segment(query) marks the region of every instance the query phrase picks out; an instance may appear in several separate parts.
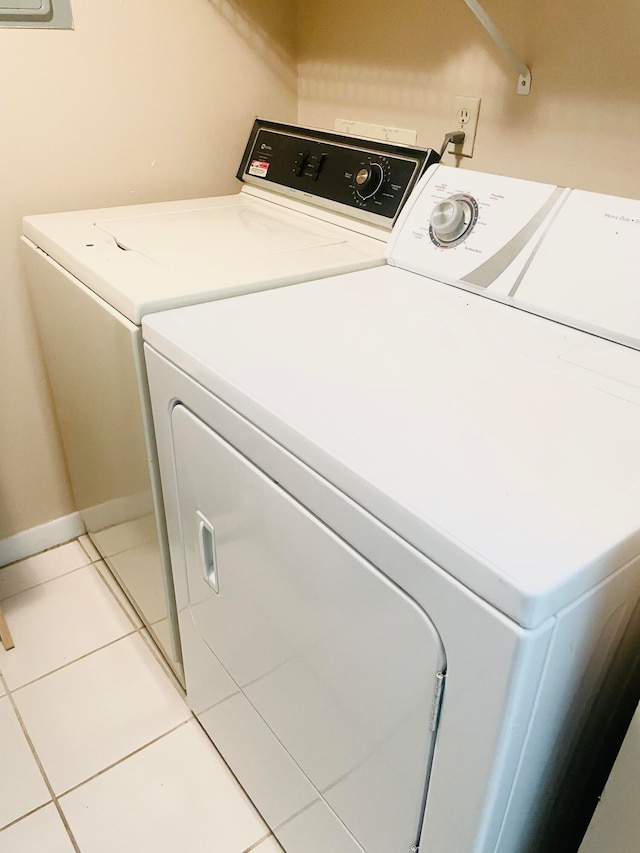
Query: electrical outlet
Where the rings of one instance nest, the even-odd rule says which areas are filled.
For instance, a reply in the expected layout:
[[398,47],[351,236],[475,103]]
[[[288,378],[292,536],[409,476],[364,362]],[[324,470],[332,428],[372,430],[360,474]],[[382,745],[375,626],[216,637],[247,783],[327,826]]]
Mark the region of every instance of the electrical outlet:
[[465,132],[465,138],[462,145],[450,145],[449,152],[458,155],[471,157],[473,153],[481,100],[480,98],[460,96],[454,97],[454,113],[453,122],[456,130],[461,130]]

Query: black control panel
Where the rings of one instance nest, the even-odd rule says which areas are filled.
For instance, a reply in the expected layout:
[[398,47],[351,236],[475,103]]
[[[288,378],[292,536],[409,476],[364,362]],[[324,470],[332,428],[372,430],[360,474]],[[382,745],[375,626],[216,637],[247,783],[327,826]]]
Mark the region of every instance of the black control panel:
[[424,149],[266,121],[258,119],[254,124],[237,176],[242,181],[294,197],[298,196],[319,206],[346,212],[361,219],[378,222],[390,228],[414,185],[427,166],[439,161],[439,155],[431,149]]

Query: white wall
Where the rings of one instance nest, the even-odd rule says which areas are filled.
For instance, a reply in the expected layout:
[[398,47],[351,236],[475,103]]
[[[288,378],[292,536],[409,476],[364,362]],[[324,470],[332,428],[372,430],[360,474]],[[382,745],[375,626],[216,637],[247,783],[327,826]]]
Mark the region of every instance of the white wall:
[[517,76],[462,0],[439,3],[428,0],[325,0],[321,3],[305,4],[300,19],[299,68],[300,101],[299,118],[304,123],[331,127],[336,116],[418,129],[420,143],[437,147],[450,127],[454,95],[480,96],[482,101],[474,159],[463,159],[461,166],[640,198],[640,169],[638,158],[640,131],[640,81],[639,77],[640,5],[636,0],[481,0],[513,48],[532,69],[533,84],[530,96],[516,96]]
[[72,0],[75,31],[0,29],[3,80],[0,89],[0,495],[0,540],[64,515],[74,510],[17,250],[23,214],[234,192],[234,176],[255,114],[288,121],[296,119],[295,0],[106,0]]

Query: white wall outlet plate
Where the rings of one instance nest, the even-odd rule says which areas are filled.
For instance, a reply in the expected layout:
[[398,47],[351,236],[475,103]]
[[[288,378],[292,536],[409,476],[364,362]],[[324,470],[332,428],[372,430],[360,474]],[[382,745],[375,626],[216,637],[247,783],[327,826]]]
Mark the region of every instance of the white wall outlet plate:
[[481,100],[480,98],[461,96],[454,97],[454,107],[453,124],[455,130],[461,130],[465,132],[465,138],[462,145],[451,145],[448,152],[458,155],[471,157],[473,153],[478,121]]
[[417,139],[417,131],[409,129],[398,128],[342,119],[335,119],[335,130],[339,132],[362,137],[381,140],[399,144],[416,145]]

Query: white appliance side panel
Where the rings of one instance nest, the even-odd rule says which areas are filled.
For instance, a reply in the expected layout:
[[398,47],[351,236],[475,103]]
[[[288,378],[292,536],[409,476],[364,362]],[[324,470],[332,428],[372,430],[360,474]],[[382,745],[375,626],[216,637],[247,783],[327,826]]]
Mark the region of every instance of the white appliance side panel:
[[76,506],[95,545],[119,579],[181,679],[181,660],[173,588],[163,515],[153,429],[140,330],[23,237],[21,247],[45,359]]
[[[573,850],[595,802],[597,780],[603,785],[603,767],[607,770],[608,752],[616,742],[628,701],[628,683],[636,669],[640,646],[640,613],[637,579],[640,562],[638,558],[558,614],[546,664],[520,765],[495,853],[510,853],[514,850]],[[638,686],[631,689],[637,694]]]
[[[444,651],[436,630],[424,612],[376,569],[186,409],[177,405],[172,416],[178,485],[192,617],[204,641],[326,803],[368,853],[408,850],[418,837],[433,745],[430,721],[437,673],[445,668]],[[269,766],[264,781],[269,788],[280,785]],[[249,791],[260,808],[261,791]]]

